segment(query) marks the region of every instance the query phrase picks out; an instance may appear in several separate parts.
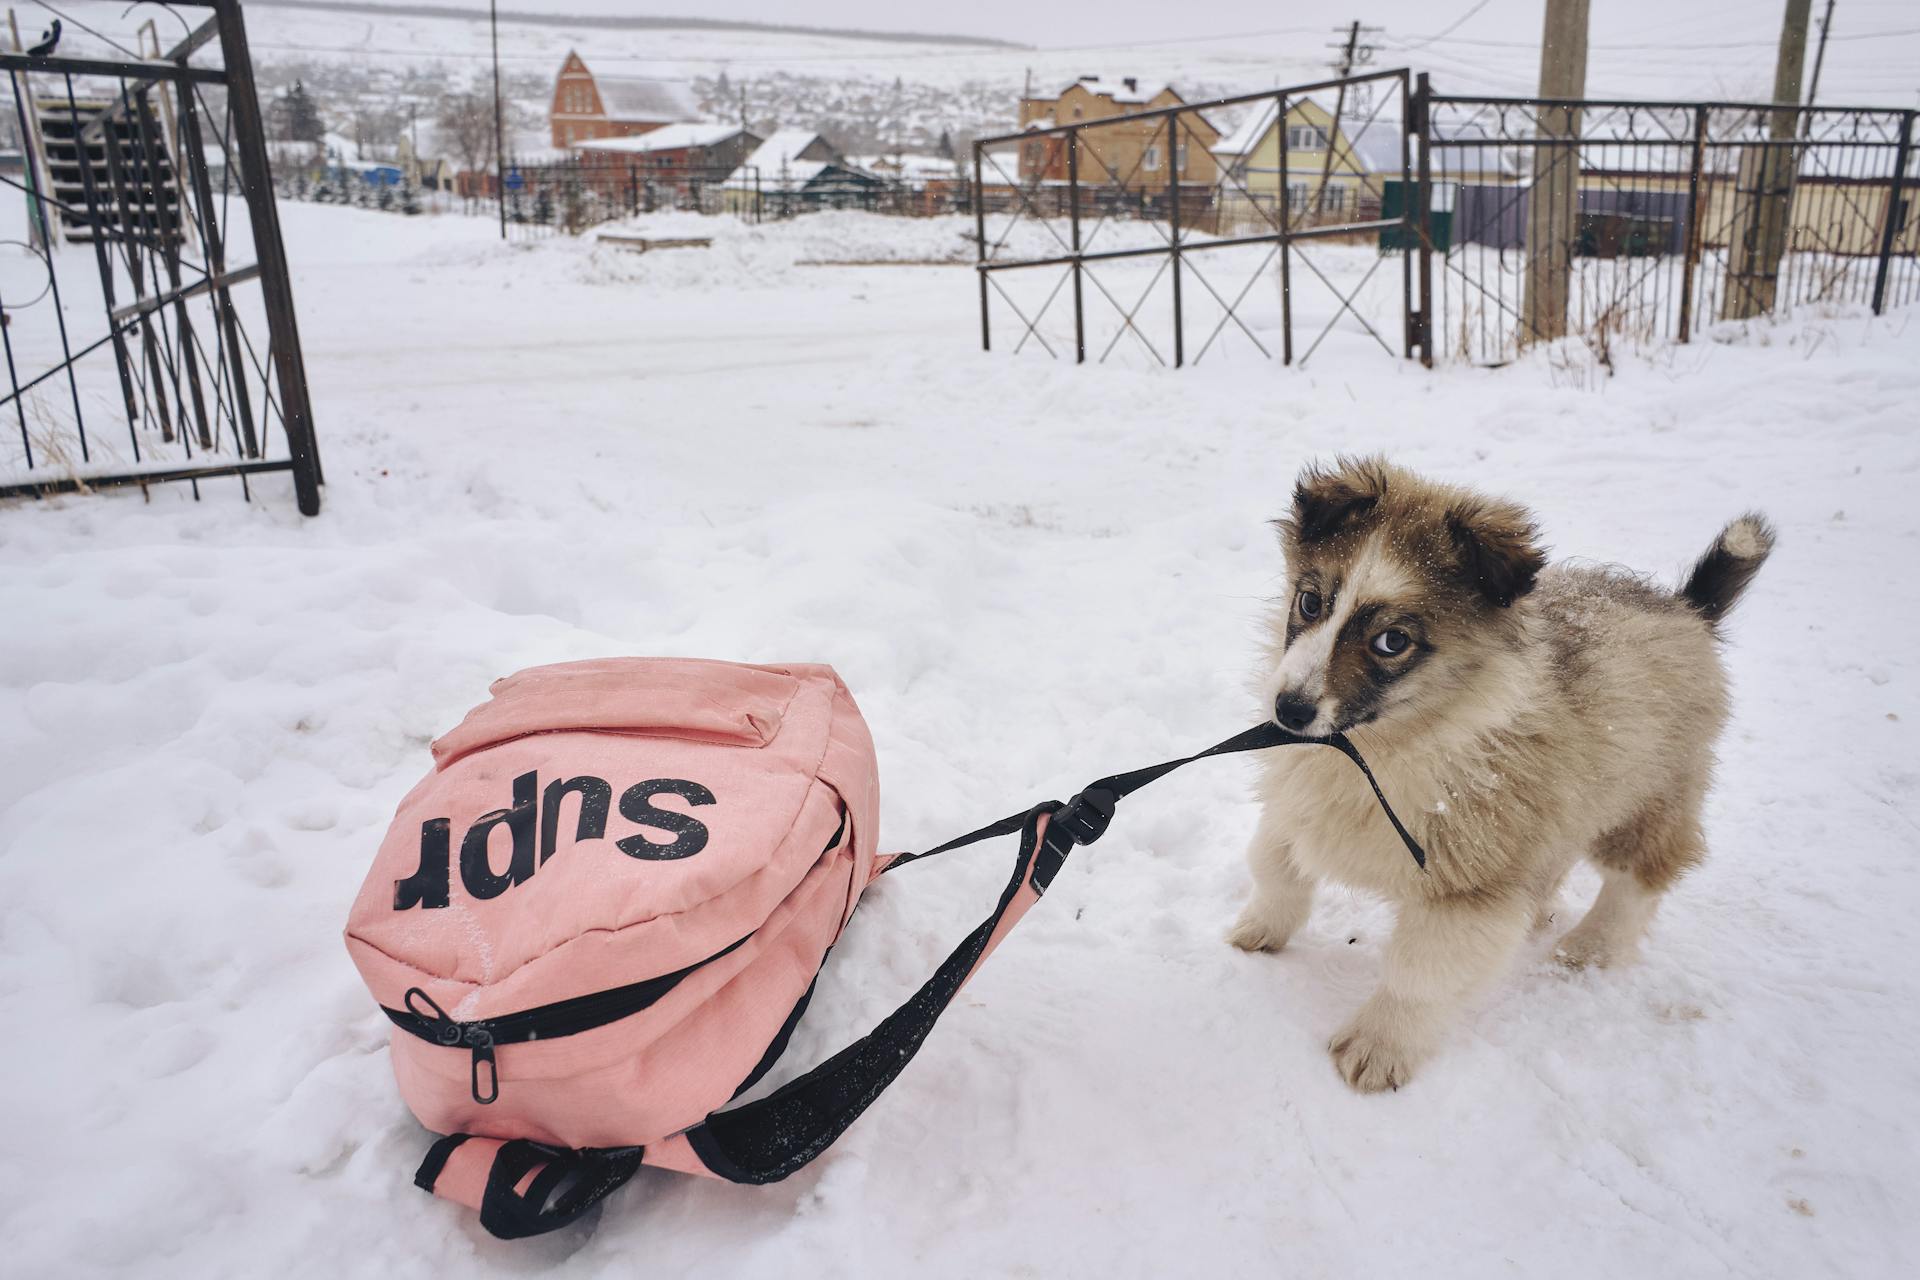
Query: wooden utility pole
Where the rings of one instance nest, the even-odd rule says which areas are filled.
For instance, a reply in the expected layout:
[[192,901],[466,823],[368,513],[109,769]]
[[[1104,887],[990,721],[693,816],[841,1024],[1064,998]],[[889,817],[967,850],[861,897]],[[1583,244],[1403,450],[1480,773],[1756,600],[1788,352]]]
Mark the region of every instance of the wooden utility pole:
[[[1331,123],[1327,126],[1321,173],[1317,183],[1300,210],[1295,211],[1288,227],[1296,225],[1304,215],[1310,225],[1321,222],[1336,152],[1342,149],[1343,122],[1349,96],[1349,85],[1345,82],[1358,68],[1371,60],[1374,49],[1361,43],[1361,35],[1376,33],[1380,28],[1364,26],[1356,19],[1348,27],[1334,31],[1343,37],[1342,43],[1330,46],[1338,54],[1331,66],[1339,80]],[[1282,165],[1281,185],[1284,190],[1291,178]],[[1283,114],[1278,126],[1284,131],[1289,125]],[[1365,111],[1364,101],[1358,110]]]
[[[1533,176],[1527,206],[1524,316],[1521,343],[1558,339],[1566,334],[1572,257],[1578,234],[1581,114],[1579,107],[1542,105],[1538,110],[1537,140],[1533,150]],[[1547,0],[1541,54],[1538,97],[1551,100],[1577,100],[1584,97],[1588,46],[1589,0]]]
[[1786,0],[1769,124],[1769,142],[1743,148],[1735,188],[1735,224],[1739,229],[1732,246],[1732,260],[1720,314],[1723,320],[1744,319],[1770,312],[1775,304],[1779,271],[1789,238],[1798,149],[1792,144],[1799,130],[1802,75],[1812,0]]

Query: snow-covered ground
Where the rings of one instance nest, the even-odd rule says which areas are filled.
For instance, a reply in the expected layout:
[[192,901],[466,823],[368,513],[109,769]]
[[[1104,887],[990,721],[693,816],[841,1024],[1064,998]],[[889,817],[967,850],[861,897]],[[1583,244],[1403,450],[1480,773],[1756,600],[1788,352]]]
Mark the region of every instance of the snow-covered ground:
[[[1178,373],[978,351],[975,280],[965,267],[796,267],[799,258],[911,256],[950,227],[855,218],[640,258],[574,241],[500,247],[485,221],[283,206],[327,479],[325,514],[302,521],[278,476],[244,504],[234,483],[0,506],[0,1016],[0,1249],[8,1275],[835,1275],[1906,1276],[1920,1259],[1910,1199],[1920,1180],[1920,828],[1915,747],[1920,348],[1916,315],[1805,317],[1622,361],[1616,377],[1565,359],[1432,373],[1389,359],[1349,328],[1304,373],[1241,357]],[[1730,630],[1737,709],[1708,817],[1714,856],[1670,898],[1638,968],[1569,977],[1538,938],[1409,1089],[1361,1098],[1335,1077],[1324,1043],[1369,988],[1391,917],[1380,904],[1335,893],[1286,954],[1252,958],[1220,941],[1247,885],[1240,852],[1254,822],[1242,761],[1196,766],[1131,801],[1104,842],[1080,853],[887,1095],[827,1157],[786,1183],[755,1190],[646,1171],[595,1219],[534,1243],[502,1244],[409,1182],[427,1140],[396,1098],[381,1018],[348,963],[338,929],[395,802],[428,765],[425,744],[511,669],[614,652],[832,661],[858,694],[880,747],[885,845],[922,846],[1108,771],[1210,743],[1257,716],[1246,686],[1260,613],[1282,583],[1269,529],[1304,459],[1363,448],[1532,502],[1557,552],[1672,573],[1749,505],[1779,522],[1781,546]],[[870,1024],[918,984],[998,891],[1006,853],[988,847],[887,879],[863,903],[787,1059],[804,1068]],[[1568,887],[1566,920],[1594,890],[1588,876]]]

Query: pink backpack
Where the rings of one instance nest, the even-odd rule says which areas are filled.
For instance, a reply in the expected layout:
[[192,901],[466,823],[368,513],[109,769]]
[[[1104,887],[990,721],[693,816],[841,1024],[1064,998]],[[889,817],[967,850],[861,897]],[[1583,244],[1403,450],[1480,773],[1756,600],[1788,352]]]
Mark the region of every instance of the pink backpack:
[[[628,658],[537,667],[495,682],[489,699],[433,745],[434,770],[404,798],[348,919],[347,948],[393,1025],[392,1062],[403,1098],[424,1126],[440,1133],[414,1179],[421,1188],[478,1209],[483,1225],[504,1239],[537,1234],[569,1223],[647,1164],[749,1184],[779,1181],[821,1154],[903,1070],[964,982],[1045,890],[1073,846],[1099,838],[1119,798],[1194,758],[1306,741],[1269,722],[1192,757],[1098,781],[1065,806],[1046,802],[919,855],[877,855],[878,780],[871,737],[848,690],[825,665],[751,666],[705,660]],[[868,884],[880,873],[926,856],[1019,831],[1019,851],[1001,899],[914,996],[869,1034],[767,1096],[729,1108],[776,1063],[809,1000],[817,973]],[[1379,799],[1417,861],[1425,855]],[[1367,767],[1345,739],[1320,740]]]

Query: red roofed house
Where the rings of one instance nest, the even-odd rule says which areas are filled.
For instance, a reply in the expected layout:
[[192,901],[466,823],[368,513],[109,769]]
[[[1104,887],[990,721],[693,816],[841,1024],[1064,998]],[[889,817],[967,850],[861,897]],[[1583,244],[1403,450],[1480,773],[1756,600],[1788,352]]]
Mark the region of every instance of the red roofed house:
[[672,124],[700,121],[700,109],[688,85],[681,81],[594,75],[575,51],[570,51],[560,70],[550,108],[551,144],[558,150],[586,141],[640,136]]

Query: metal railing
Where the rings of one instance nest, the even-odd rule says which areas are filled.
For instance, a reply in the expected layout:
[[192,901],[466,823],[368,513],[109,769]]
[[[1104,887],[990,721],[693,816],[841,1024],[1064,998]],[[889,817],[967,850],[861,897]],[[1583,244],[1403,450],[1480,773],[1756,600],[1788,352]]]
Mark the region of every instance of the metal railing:
[[[9,391],[1,399],[0,499],[179,481],[194,487],[231,476],[250,497],[249,476],[288,471],[302,514],[318,513],[322,477],[241,6],[236,0],[206,0],[212,16],[169,53],[149,60],[0,54],[29,158],[21,178],[0,178],[25,194],[29,233],[0,264],[0,336]],[[241,235],[224,220],[236,198],[248,216]],[[204,49],[218,53],[218,66],[195,61]]]
[[1604,353],[1613,343],[1690,339],[1706,325],[1793,313],[1813,306],[1861,306],[1877,312],[1920,298],[1920,271],[1916,271],[1914,112],[1890,109],[1777,107],[1767,104],[1470,98],[1429,94],[1422,78],[1413,119],[1423,164],[1420,203],[1425,223],[1423,270],[1435,273],[1430,340],[1433,356],[1491,364],[1508,360],[1533,343],[1578,335]]
[[[1437,95],[1425,75],[1389,71],[1143,112],[1034,127],[980,140],[974,148],[978,299],[983,347],[1011,320],[1011,349],[1100,361],[1132,355],[1157,364],[1197,363],[1232,337],[1264,356],[1302,364],[1336,333],[1407,357],[1503,364],[1531,344],[1579,337],[1605,361],[1616,343],[1690,339],[1705,326],[1820,307],[1890,308],[1920,300],[1916,111],[1707,102],[1558,101]],[[1295,324],[1305,317],[1315,333],[1295,360]],[[1230,145],[1209,116],[1240,115]],[[1389,261],[1400,263],[1397,295],[1377,278]]]
[[[1384,213],[1382,175],[1362,160],[1361,146],[1383,140],[1397,154],[1399,180],[1410,182],[1411,163],[1400,121],[1407,115],[1410,87],[1407,71],[1391,70],[1138,113],[1033,127],[976,141],[973,150],[981,339],[991,350],[996,307],[1016,322],[1015,352],[1029,347],[1104,362],[1124,350],[1177,368],[1200,361],[1232,339],[1291,365],[1296,360],[1295,323],[1307,309],[1318,328],[1298,358],[1304,364],[1339,326],[1370,338],[1392,356],[1411,355],[1412,261],[1402,254],[1398,307],[1386,306],[1373,283],[1381,262],[1333,264],[1334,245],[1414,233],[1412,209]],[[1232,112],[1242,117],[1233,135],[1247,140],[1235,155],[1222,152],[1223,130],[1210,116]],[[1045,273],[1029,297],[1017,296],[1008,273]],[[1253,291],[1277,263],[1279,289],[1272,298]],[[1300,128],[1323,145],[1303,154],[1292,143]],[[1070,300],[1070,332],[1054,308],[1063,294]],[[1146,308],[1157,300],[1164,323],[1155,323]],[[1330,116],[1317,102],[1323,96],[1336,100]]]

